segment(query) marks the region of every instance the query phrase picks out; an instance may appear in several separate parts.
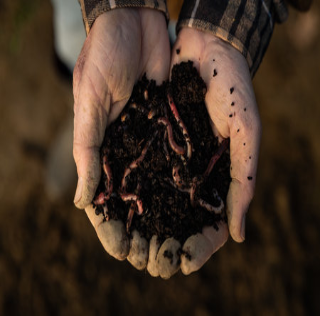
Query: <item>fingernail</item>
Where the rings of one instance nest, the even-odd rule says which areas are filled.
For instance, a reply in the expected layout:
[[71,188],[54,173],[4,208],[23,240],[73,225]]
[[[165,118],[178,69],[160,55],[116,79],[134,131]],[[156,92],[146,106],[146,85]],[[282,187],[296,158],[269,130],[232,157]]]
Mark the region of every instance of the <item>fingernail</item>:
[[78,180],[77,188],[76,191],[74,199],[74,204],[77,204],[81,199],[82,195],[83,179],[80,177]]
[[245,229],[246,215],[243,215],[242,219],[241,228],[241,233],[240,231],[241,237],[244,241],[245,239]]

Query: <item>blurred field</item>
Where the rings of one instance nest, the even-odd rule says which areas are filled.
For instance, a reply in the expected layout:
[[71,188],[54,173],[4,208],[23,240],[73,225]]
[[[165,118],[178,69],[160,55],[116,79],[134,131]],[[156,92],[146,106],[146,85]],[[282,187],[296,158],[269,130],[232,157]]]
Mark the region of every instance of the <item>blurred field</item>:
[[256,195],[247,217],[247,241],[240,245],[230,240],[198,273],[185,277],[180,273],[168,281],[151,278],[146,272],[138,272],[126,262],[117,262],[105,253],[84,213],[72,205],[74,185],[64,200],[50,203],[44,188],[44,176],[48,151],[61,127],[72,114],[72,83],[61,77],[54,62],[53,52],[52,9],[49,0],[2,0],[0,4],[0,89],[1,93],[0,110],[0,202],[0,315],[148,315],[179,314],[200,316],[211,315],[320,315],[320,144],[319,140],[320,132],[320,7],[316,0],[308,15],[301,15],[292,10],[288,21],[282,26],[277,25],[267,54],[254,80],[255,89],[261,115],[263,130]]

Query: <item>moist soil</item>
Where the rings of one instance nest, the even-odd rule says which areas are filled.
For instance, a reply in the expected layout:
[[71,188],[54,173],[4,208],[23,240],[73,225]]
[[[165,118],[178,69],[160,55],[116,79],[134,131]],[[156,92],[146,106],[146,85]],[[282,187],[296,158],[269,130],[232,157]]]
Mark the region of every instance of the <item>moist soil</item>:
[[[211,225],[218,230],[217,222],[227,220],[224,208],[219,212],[209,211],[195,202],[191,202],[190,188],[197,183],[194,195],[194,201],[200,199],[215,207],[219,207],[221,203],[225,203],[230,180],[229,168],[230,164],[229,149],[227,148],[218,159],[208,177],[202,178],[212,157],[217,151],[219,147],[218,141],[213,134],[204,100],[206,92],[206,85],[190,61],[173,66],[171,82],[164,82],[161,86],[157,86],[154,80],[148,80],[145,75],[135,86],[131,97],[118,119],[106,130],[105,138],[101,150],[101,166],[106,159],[112,172],[112,180],[104,171],[95,198],[102,192],[109,196],[103,204],[93,202],[98,216],[103,215],[105,220],[118,219],[126,223],[130,206],[135,209],[131,225],[127,223],[127,232],[137,229],[142,236],[149,240],[156,234],[161,241],[172,236],[182,243],[190,236],[201,231],[203,227]],[[173,131],[173,138],[178,146],[185,149],[188,141],[186,133],[182,131],[179,120],[175,118],[169,106],[168,95],[172,97],[182,121],[185,125],[191,141],[192,149],[192,156],[188,157],[185,150],[184,154],[176,153],[169,141],[167,126],[158,122],[164,117],[168,119]],[[142,202],[143,213],[138,215],[136,202],[128,201],[124,202],[120,194],[124,192],[135,194]],[[144,158],[140,160],[143,150],[147,150]],[[140,161],[136,166],[132,167],[133,161]],[[108,187],[112,184],[113,188],[112,193]],[[124,177],[125,169],[128,175]],[[125,180],[125,189],[122,187]]]

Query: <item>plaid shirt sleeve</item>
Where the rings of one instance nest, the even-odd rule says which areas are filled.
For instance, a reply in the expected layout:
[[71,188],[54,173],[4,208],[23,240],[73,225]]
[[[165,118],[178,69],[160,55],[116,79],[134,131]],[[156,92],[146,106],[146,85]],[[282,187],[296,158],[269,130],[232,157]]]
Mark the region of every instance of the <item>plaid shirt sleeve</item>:
[[283,0],[185,0],[180,14],[177,26],[177,33],[183,27],[190,27],[205,31],[211,32],[216,36],[228,42],[242,53],[246,59],[248,63],[251,75],[253,77],[261,62],[267,48],[276,22],[280,23],[286,20],[288,13],[287,8]]
[[79,0],[81,7],[83,19],[85,25],[86,33],[88,34],[96,18],[103,13],[113,9],[120,8],[127,8],[131,7],[132,8],[137,7],[135,8],[141,7],[155,9],[161,11],[165,14],[168,20],[168,13],[165,0]]

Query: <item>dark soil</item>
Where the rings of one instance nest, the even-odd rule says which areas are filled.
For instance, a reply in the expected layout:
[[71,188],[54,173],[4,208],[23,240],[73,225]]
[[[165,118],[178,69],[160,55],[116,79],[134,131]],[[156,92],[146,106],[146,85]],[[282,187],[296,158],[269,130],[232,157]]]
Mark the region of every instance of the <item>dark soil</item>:
[[[131,98],[118,119],[107,129],[104,142],[101,151],[101,161],[103,165],[103,157],[107,158],[113,177],[113,190],[111,196],[107,201],[107,212],[103,210],[102,205],[97,205],[96,214],[105,213],[106,218],[120,219],[126,224],[131,201],[124,202],[120,196],[122,191],[121,184],[125,170],[134,161],[139,158],[143,150],[150,140],[153,140],[142,162],[130,172],[126,179],[126,192],[136,194],[141,199],[143,206],[143,215],[135,214],[128,232],[136,228],[148,241],[155,234],[162,240],[173,236],[182,243],[191,235],[201,231],[204,226],[212,225],[218,230],[217,222],[226,220],[225,210],[217,214],[210,212],[196,203],[191,203],[189,191],[194,179],[201,179],[214,153],[216,153],[219,145],[213,134],[206,108],[204,101],[206,90],[206,85],[190,61],[175,66],[172,71],[172,80],[159,86],[143,77],[135,86]],[[228,148],[221,156],[213,168],[209,176],[196,186],[195,199],[201,198],[212,206],[219,207],[221,199],[225,202],[230,180],[229,170],[230,164]],[[190,137],[193,150],[191,158],[185,158],[175,152],[171,147],[165,134],[167,130],[166,126],[158,122],[159,117],[167,117],[172,125],[174,139],[178,145],[187,147],[183,133],[170,109],[167,96],[168,92],[172,97],[182,120],[185,124]],[[108,193],[108,178],[104,172],[97,192],[97,196],[102,192]],[[179,189],[173,179],[178,172],[183,184]],[[153,117],[147,118],[151,110]]]

